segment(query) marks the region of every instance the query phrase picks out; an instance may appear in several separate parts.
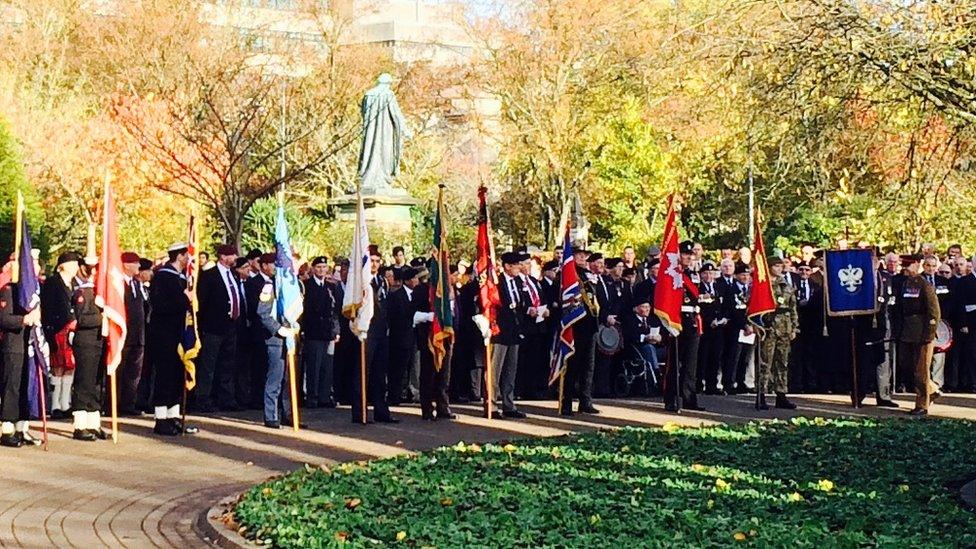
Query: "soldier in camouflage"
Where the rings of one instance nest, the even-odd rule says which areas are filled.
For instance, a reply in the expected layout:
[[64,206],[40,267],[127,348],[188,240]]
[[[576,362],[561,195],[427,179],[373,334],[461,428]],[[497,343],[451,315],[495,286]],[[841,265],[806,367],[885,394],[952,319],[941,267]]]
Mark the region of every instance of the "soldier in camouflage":
[[[773,258],[768,261],[772,282],[773,295],[776,303],[776,310],[764,316],[765,332],[762,339],[760,369],[761,367],[761,385],[757,388],[763,395],[771,384],[776,394],[776,408],[794,409],[797,407],[786,397],[788,382],[787,378],[791,344],[798,331],[797,300],[793,286],[783,278],[784,261],[779,258]],[[764,398],[760,400],[760,409],[769,410]]]

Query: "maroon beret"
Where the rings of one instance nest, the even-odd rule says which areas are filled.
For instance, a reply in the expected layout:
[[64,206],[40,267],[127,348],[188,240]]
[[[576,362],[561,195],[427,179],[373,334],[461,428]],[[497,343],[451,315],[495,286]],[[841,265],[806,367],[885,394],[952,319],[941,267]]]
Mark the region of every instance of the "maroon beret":
[[378,246],[375,244],[370,244],[368,248],[368,250],[370,257],[376,256],[378,257],[382,257],[382,255],[379,251]]
[[272,264],[276,262],[277,257],[276,253],[265,253],[261,255],[259,262],[263,264]]
[[134,252],[125,252],[121,254],[121,263],[139,263],[141,258]]
[[235,256],[239,255],[237,247],[232,244],[223,244],[218,247],[216,251],[218,256]]

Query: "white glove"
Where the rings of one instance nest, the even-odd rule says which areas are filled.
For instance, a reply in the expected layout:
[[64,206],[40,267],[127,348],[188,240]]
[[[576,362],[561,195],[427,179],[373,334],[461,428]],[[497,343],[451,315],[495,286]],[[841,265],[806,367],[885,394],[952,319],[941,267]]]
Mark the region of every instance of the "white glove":
[[490,339],[490,334],[491,330],[489,321],[483,314],[473,315],[473,320],[482,336],[486,341]]
[[367,332],[363,331],[364,332],[360,332],[357,337],[361,342],[365,342],[367,338]]
[[434,312],[427,313],[421,312],[415,312],[413,318],[413,326],[415,327],[419,324],[432,322],[434,318]]
[[296,330],[283,326],[282,325],[277,332],[278,335],[285,338],[294,336]]
[[546,318],[549,316],[549,312],[548,307],[547,305],[543,305],[538,308],[538,313],[541,318]]
[[69,345],[73,345],[74,338],[75,334],[75,332],[69,332],[68,335],[68,341]]

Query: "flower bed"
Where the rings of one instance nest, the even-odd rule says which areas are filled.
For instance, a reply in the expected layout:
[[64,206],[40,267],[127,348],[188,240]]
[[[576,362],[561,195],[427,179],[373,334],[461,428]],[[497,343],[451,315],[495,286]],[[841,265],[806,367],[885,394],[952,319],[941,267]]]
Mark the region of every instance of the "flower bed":
[[690,547],[742,545],[794,547],[967,547],[976,545],[976,515],[961,507],[954,487],[976,472],[976,428],[969,422],[946,420],[830,420],[797,418],[792,421],[687,429],[669,423],[660,429],[629,429],[497,445],[460,444],[412,456],[324,468],[309,467],[253,488],[241,497],[233,517],[247,538],[280,547],[378,546],[453,547]]

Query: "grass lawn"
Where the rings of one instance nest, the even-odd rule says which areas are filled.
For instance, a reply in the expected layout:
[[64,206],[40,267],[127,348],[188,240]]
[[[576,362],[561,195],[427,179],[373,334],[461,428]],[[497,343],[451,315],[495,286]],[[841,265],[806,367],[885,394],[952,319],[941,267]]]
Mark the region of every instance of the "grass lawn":
[[517,440],[505,445],[458,445],[411,456],[325,468],[310,466],[253,488],[241,497],[233,516],[246,537],[279,547],[384,546],[425,547],[579,547],[583,548],[660,547],[726,547],[739,544],[766,547],[976,547],[976,514],[961,507],[957,488],[976,473],[976,424],[951,420],[832,420],[797,418],[791,421],[686,429],[670,424],[658,429],[628,429],[547,439]]

